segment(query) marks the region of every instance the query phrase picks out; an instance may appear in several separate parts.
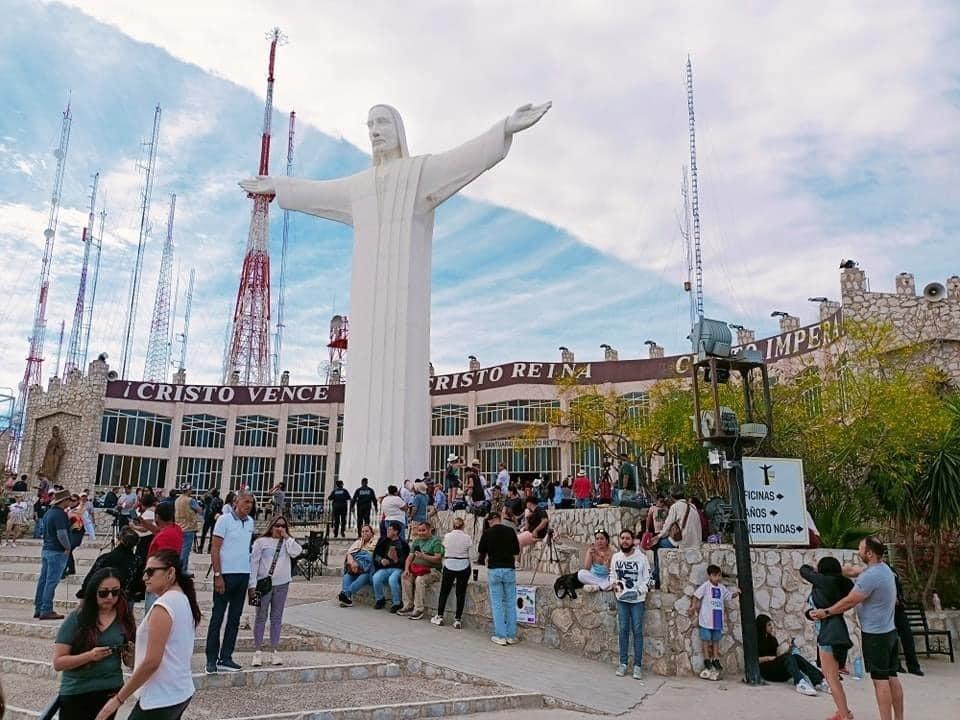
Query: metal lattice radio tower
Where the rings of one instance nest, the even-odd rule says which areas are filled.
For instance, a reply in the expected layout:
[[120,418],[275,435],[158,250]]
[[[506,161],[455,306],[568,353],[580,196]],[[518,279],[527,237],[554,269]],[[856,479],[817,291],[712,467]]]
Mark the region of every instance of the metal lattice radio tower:
[[83,357],[88,359],[93,318],[102,252],[105,223],[107,212],[105,208],[100,211],[100,220],[98,233],[95,239],[95,259],[93,263],[93,271],[91,281],[90,293],[85,314],[83,337]]
[[155,108],[153,128],[150,142],[145,145],[147,160],[146,164],[139,164],[138,167],[144,171],[144,179],[141,194],[139,235],[137,253],[131,276],[130,291],[123,342],[120,377],[127,380],[130,368],[140,290],[144,253],[147,240],[150,233],[150,210],[154,181],[154,172],[158,145],[161,108],[159,104]]
[[52,377],[60,377],[60,372],[65,332],[65,320],[62,320],[60,326],[54,372]]
[[[269,237],[269,195],[254,195],[246,250],[238,290],[233,320],[233,330],[227,355],[224,382],[228,384],[234,371],[238,374],[238,383],[244,385],[265,385],[272,382],[270,336],[270,262],[268,249]],[[286,40],[277,27],[266,35],[270,43],[266,98],[262,131],[258,175],[269,176],[269,159],[273,105],[274,67],[277,46]]]
[[694,96],[692,64],[689,54],[686,69],[686,76],[688,111],[690,166],[690,209],[693,225],[692,230],[694,246],[695,266],[695,291],[696,311],[698,319],[704,317],[703,271],[700,225],[698,181],[694,103]]
[[186,357],[189,333],[189,328],[191,315],[196,273],[195,268],[191,268],[189,278],[185,302],[186,303],[183,324],[183,331],[179,334],[177,338],[180,342],[180,354],[177,368],[180,373],[184,372],[186,368]]
[[[280,381],[280,371],[285,311],[285,289],[286,265],[290,219],[290,211],[284,209],[283,213],[281,258],[277,300],[276,329],[274,336],[273,373],[273,382],[276,386]],[[289,178],[293,172],[293,160],[296,112],[291,110],[289,117],[286,174]]]
[[20,384],[11,422],[11,443],[8,450],[7,467],[13,468],[17,466],[26,416],[28,392],[31,386],[40,384],[43,359],[43,350],[47,323],[46,312],[52,258],[59,216],[65,163],[68,151],[72,119],[71,109],[69,101],[63,115],[58,147],[54,152],[57,162],[47,225],[43,233],[45,239],[39,281],[39,288],[23,379]]
[[[73,368],[85,369],[86,364],[86,339],[84,333],[84,323],[88,308],[87,284],[91,253],[91,249],[94,244],[94,230],[96,198],[99,179],[99,173],[95,173],[93,177],[90,196],[90,204],[87,224],[82,230],[83,257],[75,309],[70,332],[66,360],[64,367],[64,377]],[[90,311],[92,317],[92,307]]]
[[150,382],[166,382],[171,360],[171,285],[173,269],[173,255],[174,251],[173,232],[176,202],[176,195],[171,193],[166,235],[164,243],[148,342],[143,380]]

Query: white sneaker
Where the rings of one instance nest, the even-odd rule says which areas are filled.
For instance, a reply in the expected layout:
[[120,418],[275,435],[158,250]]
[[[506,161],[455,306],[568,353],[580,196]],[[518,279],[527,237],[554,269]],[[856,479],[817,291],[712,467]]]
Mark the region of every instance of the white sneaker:
[[508,643],[506,639],[496,636],[492,636],[491,641],[496,644],[502,646],[506,646]]
[[721,671],[714,667],[710,669],[708,679],[712,681],[717,681],[720,679]]
[[617,668],[615,675],[618,677],[625,677],[627,670],[627,665],[623,664],[619,664]]
[[275,666],[283,665],[283,661],[278,651],[274,650],[272,655],[271,664]]
[[796,684],[795,688],[798,693],[808,696],[816,696],[817,692],[807,679],[803,678]]
[[710,675],[712,671],[712,667],[706,667],[699,673],[700,679],[710,680]]
[[461,620],[457,619],[455,619],[453,623],[453,628],[456,629],[460,629],[462,628],[462,624]]
[[252,667],[262,667],[262,654],[259,650],[254,652],[251,664]]
[[637,680],[642,682],[642,676],[641,667],[635,666],[633,670],[633,679]]
[[830,694],[831,692],[828,684],[824,681],[815,686],[815,688],[818,692]]
[[438,626],[442,626],[444,625],[444,621],[442,617],[440,616],[435,616],[430,619],[431,624]]
[[510,645],[514,645],[518,643],[519,639],[516,637],[505,638],[507,644]]

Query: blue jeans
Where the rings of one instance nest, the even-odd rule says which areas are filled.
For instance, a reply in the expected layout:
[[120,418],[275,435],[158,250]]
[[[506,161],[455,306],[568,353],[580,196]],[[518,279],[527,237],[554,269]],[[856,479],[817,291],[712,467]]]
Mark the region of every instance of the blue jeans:
[[639,669],[642,665],[644,639],[643,634],[643,627],[645,611],[645,602],[632,603],[618,601],[619,661],[621,665],[627,665],[629,658],[629,644],[631,631],[633,635],[634,666]]
[[44,524],[42,517],[39,517],[35,520],[32,537],[35,539],[39,539],[43,537]]
[[384,584],[389,584],[391,601],[392,605],[397,605],[402,604],[401,577],[403,572],[401,568],[381,568],[374,573],[372,580],[374,597],[376,601],[384,600]]
[[55,591],[58,584],[62,577],[68,561],[68,556],[64,551],[43,549],[41,553],[41,568],[37,584],[35,596],[35,613],[42,615],[53,612],[53,606]]
[[180,554],[181,570],[184,575],[190,575],[189,566],[189,561],[190,555],[196,536],[196,531],[187,531],[183,533],[183,540]]
[[673,544],[673,542],[667,538],[661,538],[653,548],[654,554],[654,561],[653,578],[655,581],[656,587],[659,588],[661,583],[660,572],[660,568],[659,549],[663,548],[668,549],[676,549],[677,546]]
[[493,622],[494,636],[506,639],[515,639],[517,634],[516,576],[516,571],[511,568],[496,568],[487,570],[488,582],[488,589]]
[[[213,593],[213,606],[208,627],[205,651],[207,663],[212,664],[221,660],[232,661],[240,620],[247,597],[249,573],[232,573],[223,575],[225,590],[224,594]],[[223,632],[223,639],[221,645],[220,630],[226,617],[226,627]]]
[[370,573],[364,572],[357,576],[352,576],[344,570],[342,582],[342,591],[349,597],[362,588],[370,583],[371,579]]
[[577,499],[574,506],[578,509],[588,509],[592,507],[591,501],[588,497],[588,499]]

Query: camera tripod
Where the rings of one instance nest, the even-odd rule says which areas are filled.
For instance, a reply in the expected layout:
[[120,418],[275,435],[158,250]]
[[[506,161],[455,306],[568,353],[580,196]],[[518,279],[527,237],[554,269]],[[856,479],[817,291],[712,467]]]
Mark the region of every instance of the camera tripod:
[[119,540],[120,530],[122,526],[120,524],[120,516],[118,512],[114,517],[109,537],[100,548],[101,554],[105,549],[106,551],[108,544],[111,551],[115,548]]
[[552,528],[547,529],[547,535],[543,542],[538,560],[534,568],[531,578],[531,584],[533,584],[545,553],[549,553],[548,560],[548,564],[555,565],[559,575],[563,574],[560,562],[560,557],[554,542],[554,532]]

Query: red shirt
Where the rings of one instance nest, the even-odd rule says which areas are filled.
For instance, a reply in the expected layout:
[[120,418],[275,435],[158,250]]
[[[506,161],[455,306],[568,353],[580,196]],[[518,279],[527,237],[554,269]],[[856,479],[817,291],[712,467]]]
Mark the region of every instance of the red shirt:
[[183,540],[183,530],[177,525],[173,523],[164,527],[155,533],[148,548],[148,556],[153,554],[161,550],[172,550],[179,555],[181,553]]
[[590,498],[592,493],[592,484],[589,478],[584,475],[579,475],[573,479],[572,489],[574,497],[581,500]]

